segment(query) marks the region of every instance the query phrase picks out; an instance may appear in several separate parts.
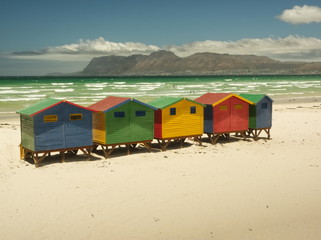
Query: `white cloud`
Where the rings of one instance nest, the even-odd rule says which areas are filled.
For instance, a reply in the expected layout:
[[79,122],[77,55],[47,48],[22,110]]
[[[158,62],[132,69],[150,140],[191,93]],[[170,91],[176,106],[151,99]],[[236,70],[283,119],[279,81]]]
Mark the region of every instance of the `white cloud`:
[[309,6],[306,5],[302,6],[295,6],[291,9],[287,9],[283,11],[283,13],[279,16],[278,17],[279,19],[288,23],[295,24],[306,24],[315,22],[317,23],[321,23],[321,8],[317,6]]
[[149,54],[152,52],[160,50],[160,48],[156,46],[152,45],[147,45],[142,43],[134,42],[130,42],[120,43],[107,41],[102,37],[92,40],[80,40],[79,43],[63,45],[61,46],[50,47],[40,50],[24,52],[15,52],[10,54],[11,58],[22,59],[29,59],[63,61],[69,60],[72,61],[88,61],[94,57],[112,55],[117,55],[126,56],[134,54]]
[[285,38],[253,38],[243,39],[236,41],[215,41],[211,40],[194,42],[181,45],[172,45],[161,48],[157,46],[134,42],[120,43],[107,41],[103,38],[91,40],[82,40],[78,43],[46,48],[41,50],[25,52],[20,52],[10,53],[6,55],[2,55],[2,58],[9,58],[29,60],[48,60],[70,62],[88,62],[94,57],[112,55],[118,55],[127,56],[135,54],[146,54],[163,49],[171,51],[181,57],[185,57],[200,52],[209,52],[225,54],[234,54],[238,55],[249,54],[272,57],[274,59],[286,61],[321,61],[321,39],[315,38],[309,38],[291,35]]
[[308,38],[291,35],[285,38],[261,38],[243,39],[236,41],[206,41],[194,42],[178,46],[168,46],[166,49],[173,52],[179,56],[188,56],[194,53],[201,52],[211,52],[225,54],[234,54],[238,55],[246,54],[250,54],[270,57],[274,59],[281,60],[308,61],[321,61],[321,39],[315,38]]

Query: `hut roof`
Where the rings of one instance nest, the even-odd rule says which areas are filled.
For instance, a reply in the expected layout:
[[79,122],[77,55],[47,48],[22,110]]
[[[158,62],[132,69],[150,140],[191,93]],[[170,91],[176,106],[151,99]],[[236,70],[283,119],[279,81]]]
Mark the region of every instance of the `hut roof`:
[[253,105],[254,103],[251,101],[238,95],[231,93],[207,93],[203,95],[196,99],[194,100],[203,104],[205,104],[215,106],[222,102],[231,97],[235,97],[240,99],[248,103]]
[[187,98],[173,97],[161,97],[159,98],[154,100],[147,103],[159,109],[163,109],[178,102],[182,100],[186,100],[197,104],[199,105],[203,105],[202,103],[196,102]]
[[256,104],[261,101],[264,97],[266,97],[273,102],[273,100],[268,96],[264,94],[247,94],[243,93],[241,94],[240,95],[240,96],[247,99]]
[[140,104],[150,108],[156,110],[154,107],[144,103],[132,98],[118,97],[112,96],[110,96],[96,103],[89,106],[89,108],[90,108],[96,111],[105,112],[111,111],[111,110],[120,106],[130,101],[133,101]]
[[34,116],[40,113],[57,105],[63,103],[67,103],[81,108],[86,109],[90,111],[94,111],[94,110],[84,107],[68,101],[66,100],[60,100],[49,98],[48,98],[43,101],[39,102],[35,104],[22,109],[17,111],[18,114],[22,114],[32,116]]

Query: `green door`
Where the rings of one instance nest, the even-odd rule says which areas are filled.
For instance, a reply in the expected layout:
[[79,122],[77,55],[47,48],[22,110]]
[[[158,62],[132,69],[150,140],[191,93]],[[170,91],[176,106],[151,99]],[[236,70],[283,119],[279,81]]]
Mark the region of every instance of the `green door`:
[[130,138],[131,142],[150,140],[152,140],[154,132],[153,133],[154,121],[154,110],[151,109],[145,106],[138,103],[132,101],[131,103],[130,101]]
[[126,143],[130,142],[130,117],[129,104],[125,104],[113,110],[108,112],[107,111],[105,120],[106,122],[106,144]]

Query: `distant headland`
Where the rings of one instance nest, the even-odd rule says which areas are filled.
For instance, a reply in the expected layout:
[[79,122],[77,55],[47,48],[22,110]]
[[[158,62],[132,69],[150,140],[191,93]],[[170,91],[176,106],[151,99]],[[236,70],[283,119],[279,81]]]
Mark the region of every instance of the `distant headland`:
[[[146,55],[116,56],[106,56],[94,58],[88,64],[82,71],[71,74],[77,76],[199,76],[222,75],[306,75],[321,74],[321,62],[281,62],[264,56],[246,55],[235,55],[211,53],[197,53],[187,57],[180,57],[169,51],[162,50]],[[48,74],[51,75],[59,75],[57,74]]]

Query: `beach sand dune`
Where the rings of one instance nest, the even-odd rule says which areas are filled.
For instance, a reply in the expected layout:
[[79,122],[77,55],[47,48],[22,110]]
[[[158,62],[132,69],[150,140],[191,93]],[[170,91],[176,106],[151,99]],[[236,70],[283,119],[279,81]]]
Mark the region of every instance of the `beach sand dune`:
[[157,239],[176,240],[180,239],[265,240],[285,240],[320,239],[321,235],[321,115],[321,107],[319,103],[304,103],[306,104],[276,105],[273,114],[273,126],[270,140],[262,139],[256,142],[251,139],[245,141],[232,138],[230,142],[221,140],[215,145],[211,145],[206,139],[201,147],[189,140],[182,149],[172,145],[165,153],[154,148],[151,154],[140,148],[127,157],[125,150],[118,150],[108,160],[96,154],[92,160],[80,155],[61,164],[58,157],[43,161],[43,166],[35,169],[34,165],[19,159],[20,132],[18,119],[7,121],[2,119],[0,123],[0,150],[2,155],[0,167],[0,193],[1,197],[0,232],[1,239],[11,240],[66,239],[102,239],[119,240],[130,239],[144,240]]

